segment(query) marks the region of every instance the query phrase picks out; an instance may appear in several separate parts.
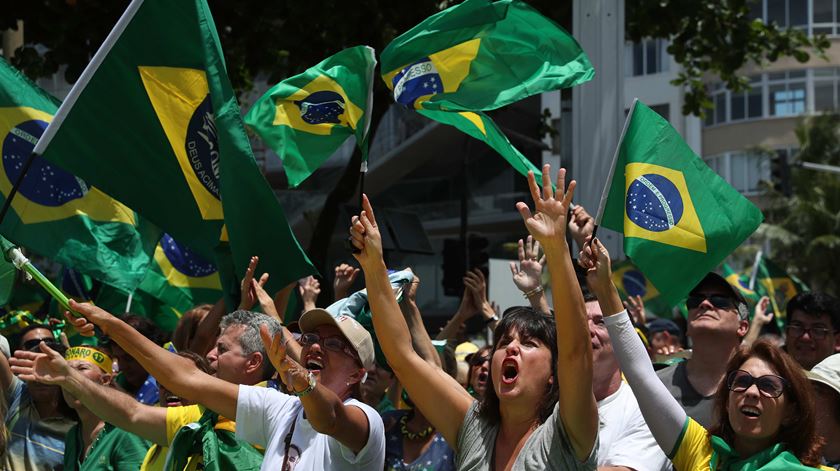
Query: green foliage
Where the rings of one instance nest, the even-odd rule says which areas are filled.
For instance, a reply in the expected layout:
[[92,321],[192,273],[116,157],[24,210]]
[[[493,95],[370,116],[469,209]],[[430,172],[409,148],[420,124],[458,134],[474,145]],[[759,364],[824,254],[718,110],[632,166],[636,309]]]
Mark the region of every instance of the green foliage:
[[[840,261],[840,174],[798,168],[794,163],[791,172],[794,195],[790,198],[771,192],[769,205],[765,212],[767,222],[756,234],[770,242],[772,250],[769,257],[788,267],[789,272],[799,277],[814,290],[826,291],[836,295],[840,293],[840,279],[836,276]],[[840,114],[827,114],[804,119],[795,131],[801,146],[796,161],[840,166]]]
[[728,89],[738,92],[748,89],[748,79],[741,69],[751,64],[766,64],[784,56],[791,56],[800,62],[807,62],[810,58],[809,49],[823,57],[823,51],[831,45],[824,35],[810,38],[802,31],[794,29],[781,29],[775,24],[765,24],[760,20],[751,19],[749,13],[756,0],[631,0],[626,3],[626,30],[629,40],[638,41],[646,37],[670,39],[668,51],[683,68],[672,84],[686,87],[683,109],[684,114],[702,115],[705,109],[710,109],[712,104],[703,79],[709,73],[719,76]]

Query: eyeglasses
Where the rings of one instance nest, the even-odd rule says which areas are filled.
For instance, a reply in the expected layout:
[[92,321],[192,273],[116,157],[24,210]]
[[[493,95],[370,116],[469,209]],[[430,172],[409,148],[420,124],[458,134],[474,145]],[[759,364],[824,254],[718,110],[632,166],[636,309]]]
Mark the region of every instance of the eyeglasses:
[[807,328],[798,324],[792,324],[787,326],[786,330],[789,337],[802,337],[805,333],[809,333],[810,337],[816,340],[821,340],[826,338],[831,331],[831,329],[824,327],[811,327]]
[[759,377],[754,377],[749,373],[743,370],[737,370],[730,372],[727,376],[727,386],[731,392],[744,392],[754,384],[756,385],[760,393],[766,397],[777,398],[783,393],[788,384],[784,378],[776,375],[763,375]]
[[472,356],[470,359],[469,364],[472,366],[479,366],[483,364],[484,362],[488,362],[492,359],[491,358],[488,354],[487,356]]
[[28,351],[39,345],[41,341],[48,343],[54,343],[56,338],[50,337],[46,338],[36,338],[30,339],[24,342],[21,349]]
[[310,346],[316,343],[331,351],[339,352],[343,352],[357,360],[357,354],[343,338],[338,336],[322,337],[315,333],[306,333],[300,336],[299,343],[303,346]]
[[730,297],[718,295],[710,295],[710,296],[699,294],[692,295],[689,295],[686,301],[686,305],[687,309],[697,309],[703,301],[708,300],[715,308],[722,309],[731,309],[736,307],[736,302]]

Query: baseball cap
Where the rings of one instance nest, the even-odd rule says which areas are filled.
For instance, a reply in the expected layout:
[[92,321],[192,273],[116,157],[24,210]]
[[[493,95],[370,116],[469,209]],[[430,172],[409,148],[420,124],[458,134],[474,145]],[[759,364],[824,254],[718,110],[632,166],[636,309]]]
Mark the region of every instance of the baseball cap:
[[648,333],[650,335],[661,332],[665,331],[672,335],[678,336],[682,335],[680,327],[674,322],[668,319],[659,318],[651,320],[647,325]]
[[332,325],[338,328],[354,349],[358,355],[363,367],[367,370],[371,370],[374,365],[374,351],[373,342],[370,333],[359,323],[351,317],[344,315],[335,317],[324,309],[317,308],[308,311],[302,315],[298,321],[299,326],[302,333],[307,333],[322,325]]
[[737,308],[739,316],[743,321],[749,318],[749,309],[746,300],[738,289],[732,286],[727,280],[717,273],[710,272],[690,291],[693,293],[703,286],[708,285],[715,285],[726,288],[733,299],[737,300]]
[[805,371],[806,376],[812,381],[818,382],[830,387],[840,395],[840,353],[828,356],[809,371]]

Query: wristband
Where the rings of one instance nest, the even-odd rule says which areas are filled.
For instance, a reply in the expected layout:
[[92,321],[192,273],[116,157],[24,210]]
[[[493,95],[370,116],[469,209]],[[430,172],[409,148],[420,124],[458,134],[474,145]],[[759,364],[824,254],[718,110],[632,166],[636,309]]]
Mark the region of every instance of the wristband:
[[537,287],[522,294],[527,299],[535,295],[543,292],[544,291],[542,286]]
[[314,374],[310,370],[308,373],[308,383],[309,383],[307,388],[299,392],[291,391],[294,396],[301,398],[306,396],[312,392],[315,388],[317,384],[316,378]]

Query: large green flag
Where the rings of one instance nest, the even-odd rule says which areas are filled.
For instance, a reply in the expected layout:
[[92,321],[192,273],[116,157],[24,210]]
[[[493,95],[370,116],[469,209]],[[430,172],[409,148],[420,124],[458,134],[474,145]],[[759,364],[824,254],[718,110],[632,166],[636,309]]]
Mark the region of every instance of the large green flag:
[[749,288],[750,282],[750,275],[745,273],[740,273],[731,268],[728,264],[724,263],[721,269],[722,275],[731,286],[739,291],[742,296],[753,306],[758,302],[761,296],[757,290]]
[[[157,228],[137,216],[135,212],[73,175],[40,157],[35,157],[0,227],[0,232],[14,243],[43,256],[126,290],[134,289],[141,281],[149,265],[150,255],[159,235]],[[0,205],[4,202],[28,157],[61,103],[0,58],[0,138],[2,142],[2,164],[0,168]]]
[[146,316],[162,329],[170,332],[174,330],[183,313],[199,304],[213,304],[223,296],[222,284],[219,272],[215,264],[196,253],[167,234],[164,234],[154,252],[154,260],[146,276],[135,291],[129,294],[106,286],[101,287],[97,299],[98,305],[112,312],[122,312],[126,310],[135,314]]
[[357,46],[339,52],[300,74],[282,81],[267,91],[254,105],[245,117],[245,121],[282,159],[287,178],[291,187],[296,187],[326,161],[351,135],[355,135],[356,141],[366,155],[372,103],[372,88],[376,61],[373,48],[365,46]]
[[573,37],[556,24],[523,2],[516,0],[489,1],[485,0],[468,0],[430,17],[392,41],[381,55],[382,77],[397,102],[416,109],[426,117],[455,127],[469,135],[485,142],[525,176],[530,169],[540,176],[540,171],[513,146],[491,119],[482,112],[495,109],[535,94],[583,83],[595,75],[587,57]]
[[616,153],[616,160],[605,189],[606,201],[602,197],[600,225],[624,234],[624,248],[626,253],[657,289],[665,301],[673,305],[683,297],[758,227],[764,217],[757,208],[706,165],[689,147],[667,121],[636,99],[632,107]]
[[201,469],[208,471],[226,471],[230,470],[245,471],[260,471],[263,460],[263,453],[257,450],[251,445],[235,436],[235,423],[230,420],[222,418],[216,413],[207,409],[198,421],[185,426],[176,432],[169,447],[169,453],[166,458],[164,469],[168,471],[180,471],[188,469],[188,465],[194,457],[201,457]]
[[205,0],[133,0],[57,113],[55,125],[49,127],[37,148],[46,159],[74,172],[136,210],[179,241],[209,260],[228,242],[237,274],[231,279],[243,276],[251,255],[260,255],[261,269],[271,273],[269,290],[276,290],[302,276],[315,272],[291,231],[277,199],[260,172],[250,147],[237,102],[226,72],[223,55],[210,10]]
[[395,100],[403,105],[420,109],[452,111],[485,111],[495,109],[535,94],[581,84],[594,77],[594,71],[587,57],[575,39],[561,27],[520,0],[467,0],[428,18],[392,41],[381,54],[381,68],[385,82],[394,93]]

